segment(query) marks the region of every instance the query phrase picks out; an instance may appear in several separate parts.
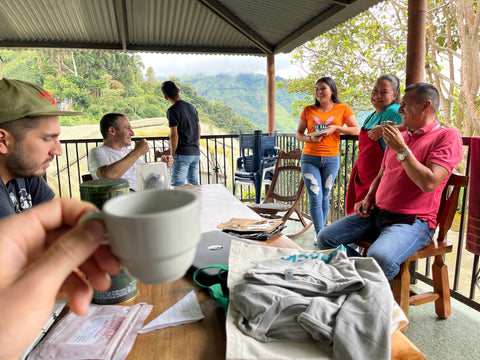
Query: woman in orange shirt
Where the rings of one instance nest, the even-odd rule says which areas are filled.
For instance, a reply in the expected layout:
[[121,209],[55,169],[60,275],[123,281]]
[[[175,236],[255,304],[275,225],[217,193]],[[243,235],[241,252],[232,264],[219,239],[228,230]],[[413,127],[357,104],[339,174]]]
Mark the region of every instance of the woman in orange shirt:
[[323,228],[329,211],[330,192],[333,186],[340,164],[340,134],[358,135],[360,130],[359,126],[351,109],[345,104],[340,103],[338,99],[337,90],[334,80],[328,77],[323,77],[316,82],[315,91],[315,104],[306,107],[301,114],[296,134],[297,140],[305,142],[301,162],[302,173],[309,199],[309,206],[316,234]]

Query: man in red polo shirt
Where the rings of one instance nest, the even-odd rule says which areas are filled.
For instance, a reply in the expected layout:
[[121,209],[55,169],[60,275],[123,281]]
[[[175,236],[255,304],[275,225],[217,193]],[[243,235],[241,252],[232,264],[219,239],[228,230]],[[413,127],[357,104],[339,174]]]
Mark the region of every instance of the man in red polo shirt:
[[[407,87],[398,112],[403,116],[402,125],[409,130],[402,133],[393,125],[384,125],[383,136],[387,146],[379,173],[373,182],[364,200],[355,205],[355,213],[328,226],[318,234],[317,244],[320,249],[328,249],[350,244],[360,240],[366,240],[373,243],[366,254],[376,259],[389,281],[398,273],[400,264],[417,251],[429,244],[435,232],[437,211],[440,203],[441,195],[451,173],[462,159],[462,138],[456,129],[441,127],[435,118],[439,105],[439,92],[432,84],[418,83]],[[355,250],[346,245],[349,255],[360,256]]]

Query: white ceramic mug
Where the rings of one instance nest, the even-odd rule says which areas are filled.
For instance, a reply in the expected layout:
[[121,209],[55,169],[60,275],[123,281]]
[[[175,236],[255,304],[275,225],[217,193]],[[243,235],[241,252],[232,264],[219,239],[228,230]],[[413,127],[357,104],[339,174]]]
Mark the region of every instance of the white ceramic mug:
[[201,235],[200,230],[200,198],[193,192],[182,190],[151,189],[113,198],[105,203],[101,212],[93,212],[86,214],[82,220],[93,218],[99,218],[104,220],[108,231],[110,247],[121,263],[133,277],[142,282],[152,284],[171,282],[182,277],[192,264]]

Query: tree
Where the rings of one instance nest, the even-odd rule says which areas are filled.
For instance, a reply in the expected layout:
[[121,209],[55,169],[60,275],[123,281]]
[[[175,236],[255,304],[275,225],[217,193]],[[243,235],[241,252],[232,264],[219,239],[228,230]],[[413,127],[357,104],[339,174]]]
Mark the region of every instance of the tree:
[[405,25],[396,27],[392,24],[390,19],[395,15],[393,9],[386,3],[382,3],[376,7],[369,10],[345,23],[339,25],[333,29],[298,48],[293,52],[292,63],[299,65],[308,75],[304,78],[287,80],[277,86],[287,88],[289,92],[299,92],[307,94],[304,99],[295,103],[298,114],[303,107],[314,102],[313,93],[316,80],[327,75],[335,80],[341,101],[349,104],[355,112],[371,109],[370,98],[370,91],[379,75],[386,73],[393,73],[403,80],[405,76]]
[[442,116],[444,124],[456,127],[465,136],[471,136],[475,134],[480,135],[479,97],[478,93],[480,85],[479,29],[480,17],[477,13],[478,5],[476,1],[470,0],[456,0],[453,5],[445,0],[432,0],[427,15],[427,50],[428,54],[426,70],[427,76],[439,89],[441,93],[442,111]]
[[[355,111],[372,109],[369,100],[370,92],[375,80],[380,74],[390,72],[404,80],[407,30],[407,0],[390,0],[375,7],[342,24],[295,50],[291,62],[298,64],[309,74],[306,78],[290,80],[278,86],[287,87],[290,92],[302,92],[306,94],[313,94],[314,83],[320,76],[330,76],[336,80],[342,102],[348,103]],[[453,3],[446,0],[428,0],[427,19],[427,34],[426,81],[433,83],[439,89],[441,96],[441,109],[439,113],[439,121],[445,126],[454,126],[465,136],[480,135],[480,101],[479,97],[480,79],[479,30],[480,17],[478,13],[478,2],[473,0],[457,0]],[[309,95],[301,102],[297,103],[297,112],[307,104],[313,102],[313,96]]]
[[146,78],[145,85],[144,85],[146,89],[153,89],[155,86],[156,81],[155,78],[155,73],[153,67],[149,66],[146,71]]

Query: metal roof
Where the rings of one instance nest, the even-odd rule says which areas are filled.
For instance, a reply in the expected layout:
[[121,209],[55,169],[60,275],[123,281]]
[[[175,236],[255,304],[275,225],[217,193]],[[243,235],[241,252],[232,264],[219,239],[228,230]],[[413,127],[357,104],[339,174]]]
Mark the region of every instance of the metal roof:
[[158,52],[233,54],[263,55],[268,54],[286,53],[378,3],[381,0],[0,0],[0,48],[59,48]]

